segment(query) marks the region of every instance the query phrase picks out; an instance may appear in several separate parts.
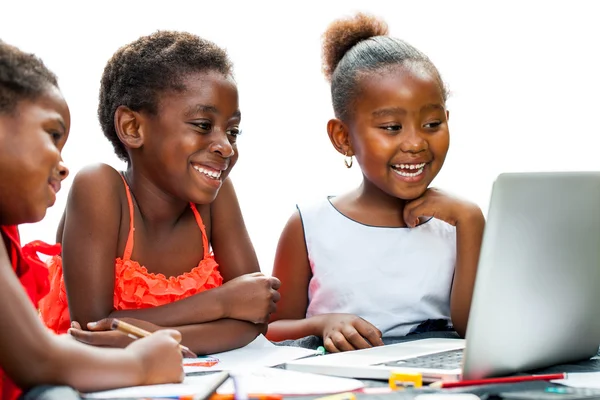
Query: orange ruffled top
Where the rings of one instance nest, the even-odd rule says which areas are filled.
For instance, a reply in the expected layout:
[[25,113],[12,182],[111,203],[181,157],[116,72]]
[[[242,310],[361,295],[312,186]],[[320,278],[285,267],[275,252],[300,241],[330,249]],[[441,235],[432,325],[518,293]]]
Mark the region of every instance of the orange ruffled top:
[[[178,276],[168,278],[164,275],[151,273],[137,262],[131,259],[134,243],[134,208],[130,190],[123,176],[129,208],[130,220],[130,228],[123,257],[115,260],[115,284],[113,302],[113,306],[115,310],[139,309],[160,306],[174,302],[222,285],[223,279],[218,269],[218,265],[210,251],[205,228],[200,215],[193,203],[189,203],[202,234],[204,251],[203,258],[196,267],[190,271]],[[45,324],[56,333],[64,333],[70,328],[70,318],[63,276],[62,261],[61,256],[54,256],[49,262],[50,289],[49,293],[40,303],[41,316]]]

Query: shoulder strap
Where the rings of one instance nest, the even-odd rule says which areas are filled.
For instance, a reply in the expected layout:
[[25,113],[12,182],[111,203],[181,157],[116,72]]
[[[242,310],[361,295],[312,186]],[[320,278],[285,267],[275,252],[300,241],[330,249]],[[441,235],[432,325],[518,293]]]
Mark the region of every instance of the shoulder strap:
[[196,204],[190,203],[190,206],[194,214],[197,223],[201,231],[203,240],[204,255],[203,258],[205,259],[210,256],[209,244],[208,241],[204,225],[201,217],[195,205]]
[[129,187],[123,175],[120,174],[124,184],[126,191],[129,209],[130,223],[128,237],[125,248],[123,256],[123,260],[125,261],[130,259],[132,254],[134,243],[134,233],[135,229],[134,226],[134,210],[133,203]]

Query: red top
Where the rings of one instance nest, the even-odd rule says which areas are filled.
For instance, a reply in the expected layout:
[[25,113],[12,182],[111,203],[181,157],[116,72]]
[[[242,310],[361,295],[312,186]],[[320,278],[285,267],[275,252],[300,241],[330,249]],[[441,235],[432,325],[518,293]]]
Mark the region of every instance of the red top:
[[[176,277],[167,277],[162,274],[156,274],[148,272],[147,268],[140,265],[137,261],[131,260],[134,242],[134,208],[129,187],[123,178],[125,186],[129,208],[130,226],[123,257],[115,259],[115,283],[113,301],[114,310],[139,309],[153,307],[171,303],[191,296],[206,290],[221,286],[223,279],[218,269],[218,265],[211,253],[205,229],[201,217],[194,204],[189,203],[203,238],[204,254],[198,265],[190,271]],[[63,275],[62,260],[58,254],[49,261],[50,287],[50,292],[40,304],[41,316],[46,325],[57,333],[64,333],[70,328],[70,317]]]
[[[2,236],[6,245],[7,251],[10,258],[13,270],[16,274],[36,309],[40,300],[47,294],[49,289],[48,274],[48,270],[45,264],[41,261],[37,255],[37,251],[50,255],[57,255],[61,253],[60,245],[49,245],[40,241],[35,241],[21,248],[19,233],[16,226],[0,226]],[[21,391],[11,379],[0,369],[0,398],[4,400],[14,400],[18,398],[21,393]]]

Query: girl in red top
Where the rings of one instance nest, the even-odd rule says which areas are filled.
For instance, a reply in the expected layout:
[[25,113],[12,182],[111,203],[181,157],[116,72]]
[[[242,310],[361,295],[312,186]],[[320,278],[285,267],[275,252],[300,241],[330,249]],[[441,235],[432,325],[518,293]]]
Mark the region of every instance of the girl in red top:
[[70,122],[69,109],[57,85],[56,78],[38,58],[0,41],[0,174],[0,228],[2,239],[0,246],[0,399],[15,400],[23,389],[39,385],[68,385],[82,391],[93,391],[140,384],[180,382],[183,378],[179,346],[180,334],[175,331],[164,331],[133,343],[125,350],[102,350],[83,345],[66,335],[58,336],[52,335],[39,320],[34,307],[48,289],[47,271],[35,253],[36,249],[44,250],[44,245],[37,243],[23,250],[20,245],[17,224],[38,222],[44,217],[47,208],[54,204],[56,193],[68,172],[61,158],[61,151],[68,137]]
[[275,310],[279,280],[260,275],[258,261],[247,233],[233,186],[228,176],[238,158],[237,140],[241,118],[236,84],[232,76],[232,66],[225,51],[214,44],[189,33],[162,31],[141,38],[119,49],[108,62],[101,81],[98,115],[104,134],[111,142],[117,155],[128,164],[122,173],[105,164],[84,168],[74,179],[64,215],[57,233],[57,241],[63,245],[62,258],[54,257],[50,264],[51,285],[50,294],[41,304],[42,317],[49,327],[60,333],[69,330],[79,341],[102,346],[125,346],[129,340],[109,330],[111,317],[127,318],[128,322],[151,331],[163,326],[180,330],[185,345],[199,354],[219,352],[246,345],[265,329],[269,314]]

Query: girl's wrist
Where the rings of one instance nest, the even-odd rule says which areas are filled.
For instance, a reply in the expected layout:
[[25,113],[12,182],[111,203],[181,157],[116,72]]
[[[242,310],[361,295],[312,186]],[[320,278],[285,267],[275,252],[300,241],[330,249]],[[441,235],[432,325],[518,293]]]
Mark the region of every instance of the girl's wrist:
[[323,315],[317,315],[307,318],[307,320],[309,328],[309,332],[310,334],[315,336],[322,337],[325,323],[326,314],[321,314]]

